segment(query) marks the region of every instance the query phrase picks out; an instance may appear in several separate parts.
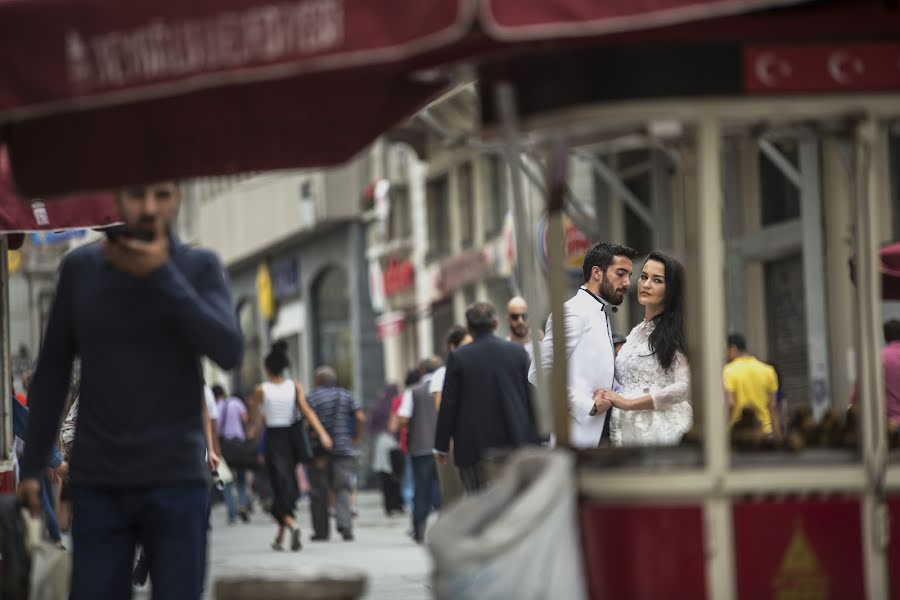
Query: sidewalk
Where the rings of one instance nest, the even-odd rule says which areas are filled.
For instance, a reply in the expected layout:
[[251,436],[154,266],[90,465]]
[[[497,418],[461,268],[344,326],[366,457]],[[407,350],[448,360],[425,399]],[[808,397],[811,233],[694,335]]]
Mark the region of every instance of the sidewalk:
[[[366,570],[369,578],[367,599],[420,600],[431,597],[428,587],[430,561],[424,549],[413,542],[407,534],[411,526],[408,514],[386,518],[381,503],[381,495],[375,492],[359,492],[359,515],[354,521],[355,542],[344,542],[333,529],[330,542],[310,542],[311,530],[308,500],[302,500],[298,505],[298,516],[302,531],[303,550],[295,553],[290,551],[278,552],[271,550],[270,545],[274,538],[276,527],[270,516],[256,511],[248,524],[227,525],[224,504],[217,505],[213,510],[210,542],[207,597],[212,598],[213,583],[218,575],[266,569],[344,567]],[[150,598],[149,589],[145,587],[135,593],[135,598]]]

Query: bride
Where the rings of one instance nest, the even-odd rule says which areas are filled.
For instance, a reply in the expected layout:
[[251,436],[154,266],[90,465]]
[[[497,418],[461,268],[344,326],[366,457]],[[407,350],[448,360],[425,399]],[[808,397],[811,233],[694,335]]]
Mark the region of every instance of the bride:
[[693,416],[689,393],[689,368],[685,353],[685,341],[683,319],[683,291],[684,269],[676,259],[654,251],[648,257],[642,268],[637,289],[639,303],[645,307],[644,320],[634,328],[628,336],[616,359],[616,378],[618,393],[605,390],[600,394],[612,403],[610,436],[613,446],[673,445],[679,443],[682,435],[691,428]]

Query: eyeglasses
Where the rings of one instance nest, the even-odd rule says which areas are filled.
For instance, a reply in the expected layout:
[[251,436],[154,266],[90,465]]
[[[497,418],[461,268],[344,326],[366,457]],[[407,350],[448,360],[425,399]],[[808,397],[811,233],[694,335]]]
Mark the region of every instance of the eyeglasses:
[[527,320],[527,313],[511,313],[508,315],[511,320],[516,321],[520,319],[524,321]]

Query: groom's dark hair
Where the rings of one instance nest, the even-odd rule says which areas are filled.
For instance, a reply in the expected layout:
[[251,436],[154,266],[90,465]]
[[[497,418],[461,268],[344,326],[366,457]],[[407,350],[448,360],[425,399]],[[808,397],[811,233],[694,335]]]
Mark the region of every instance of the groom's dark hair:
[[583,263],[583,282],[587,282],[590,278],[593,267],[599,267],[604,274],[612,262],[615,256],[622,256],[632,259],[637,255],[637,251],[627,246],[605,242],[600,242],[593,245],[586,254]]

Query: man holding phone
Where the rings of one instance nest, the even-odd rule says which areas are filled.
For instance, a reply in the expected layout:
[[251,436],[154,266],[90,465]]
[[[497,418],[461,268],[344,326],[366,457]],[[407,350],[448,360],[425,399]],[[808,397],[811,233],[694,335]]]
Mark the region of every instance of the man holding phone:
[[37,477],[44,467],[62,415],[74,357],[82,358],[78,430],[71,456],[74,560],[70,599],[129,598],[135,547],[139,542],[147,549],[154,598],[198,599],[202,593],[205,564],[206,508],[209,470],[206,465],[201,398],[203,382],[200,360],[205,355],[227,370],[236,366],[242,357],[242,341],[222,266],[211,252],[180,245],[170,230],[180,202],[179,191],[174,181],[127,188],[117,195],[117,204],[124,225],[102,242],[78,248],[63,259],[55,298],[31,391],[30,442],[22,462],[19,496],[34,512],[39,510]]

